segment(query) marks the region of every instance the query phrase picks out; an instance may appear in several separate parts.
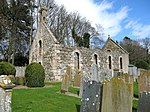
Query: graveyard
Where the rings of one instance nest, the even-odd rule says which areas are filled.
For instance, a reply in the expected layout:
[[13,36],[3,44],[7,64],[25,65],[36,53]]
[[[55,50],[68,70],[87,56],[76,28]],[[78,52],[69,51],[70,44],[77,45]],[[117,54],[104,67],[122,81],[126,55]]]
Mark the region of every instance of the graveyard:
[[[43,0],[43,3],[39,0],[38,6],[19,2],[18,0],[13,0],[13,2],[3,0],[2,2],[5,7],[0,8],[2,11],[2,15],[0,15],[0,19],[2,22],[0,30],[0,41],[2,46],[0,52],[0,112],[150,112],[150,55],[149,51],[150,45],[150,39],[145,38],[145,40],[133,40],[126,36],[124,37],[123,41],[118,42],[112,35],[112,38],[109,34],[103,39],[103,27],[98,24],[95,29],[91,24],[90,21],[86,21],[86,18],[82,18],[76,13],[70,13],[65,10],[64,7],[59,6],[55,9],[56,6],[53,0],[50,2]],[[149,46],[145,46],[147,41],[149,42]],[[52,3],[55,7],[51,7]],[[102,32],[98,32],[99,28]],[[35,28],[32,27],[36,24]]]
[[[32,63],[26,67],[25,73],[25,77],[23,78],[15,76],[11,76],[3,75],[0,76],[0,90],[2,94],[0,94],[0,109],[3,112],[24,112],[28,111],[33,112],[74,112],[138,112],[149,112],[150,99],[149,101],[150,93],[149,94],[150,89],[150,71],[148,70],[141,72],[141,74],[136,81],[133,75],[125,74],[114,71],[114,76],[109,79],[102,78],[104,79],[99,81],[99,78],[102,73],[98,74],[98,70],[96,66],[92,64],[92,76],[90,79],[88,73],[82,73],[77,68],[73,77],[72,69],[69,65],[66,69],[66,72],[63,77],[62,81],[45,81],[42,75],[44,70],[42,65],[38,63]],[[4,71],[0,74],[5,74],[9,73],[8,71]],[[1,62],[1,68],[3,64],[10,64]],[[16,69],[12,66],[11,70]]]

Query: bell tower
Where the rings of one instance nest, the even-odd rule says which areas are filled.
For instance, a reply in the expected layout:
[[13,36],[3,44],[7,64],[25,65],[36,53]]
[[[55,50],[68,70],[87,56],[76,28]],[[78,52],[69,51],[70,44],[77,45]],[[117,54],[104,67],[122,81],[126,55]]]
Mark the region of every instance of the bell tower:
[[41,8],[39,12],[40,12],[40,21],[46,23],[46,18],[47,10],[46,6],[41,6]]

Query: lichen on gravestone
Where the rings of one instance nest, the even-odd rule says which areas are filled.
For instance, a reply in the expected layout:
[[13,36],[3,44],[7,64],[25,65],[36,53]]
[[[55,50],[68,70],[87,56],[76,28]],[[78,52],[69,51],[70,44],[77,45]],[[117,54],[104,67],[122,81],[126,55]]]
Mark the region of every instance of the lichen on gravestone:
[[72,76],[70,75],[72,75],[71,72],[71,68],[72,67],[68,66],[67,67],[66,73],[63,77],[61,88],[61,93],[63,93],[67,92],[69,87],[71,83]]
[[80,87],[81,79],[81,72],[77,69],[76,69],[74,78],[74,82],[73,86]]
[[143,72],[138,78],[138,90],[139,94],[144,92],[147,91],[145,92],[150,92],[150,70]]
[[69,77],[68,74],[65,74],[63,77],[62,83],[61,86],[61,93],[64,93],[68,91],[69,85],[69,80],[68,82]]
[[11,112],[11,100],[12,88],[15,86],[11,81],[9,77],[5,75],[1,75],[0,78],[0,112]]
[[125,81],[120,78],[113,78],[109,81],[104,81],[103,84],[103,90],[102,107],[102,112],[132,112],[132,106],[133,90],[133,85],[130,83],[125,82]]
[[130,75],[126,73],[122,74],[121,73],[120,78],[121,78],[126,82],[133,83],[134,81],[133,75]]

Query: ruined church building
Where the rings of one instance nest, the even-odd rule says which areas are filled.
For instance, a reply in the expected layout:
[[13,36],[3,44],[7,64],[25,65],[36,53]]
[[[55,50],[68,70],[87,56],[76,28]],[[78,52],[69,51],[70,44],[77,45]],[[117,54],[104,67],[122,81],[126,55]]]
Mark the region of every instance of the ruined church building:
[[[46,80],[53,80],[58,81],[62,80],[62,76],[65,74],[67,66],[71,66],[72,70],[74,70],[77,68],[81,71],[86,73],[91,74],[91,66],[95,63],[98,67],[98,71],[100,72],[106,72],[104,76],[100,76],[99,78],[107,78],[108,76],[107,77],[108,71],[111,75],[108,77],[113,77],[114,73],[114,70],[118,70],[119,72],[128,73],[129,57],[129,56],[128,52],[110,38],[109,37],[102,49],[95,49],[72,46],[74,47],[65,47],[59,43],[47,26],[46,23],[46,8],[42,7],[40,11],[40,22],[39,20],[37,31],[30,50],[30,55],[29,59],[30,63],[32,62],[36,62],[40,63],[44,66],[46,75]],[[100,73],[100,75],[104,75],[102,74],[104,73]]]

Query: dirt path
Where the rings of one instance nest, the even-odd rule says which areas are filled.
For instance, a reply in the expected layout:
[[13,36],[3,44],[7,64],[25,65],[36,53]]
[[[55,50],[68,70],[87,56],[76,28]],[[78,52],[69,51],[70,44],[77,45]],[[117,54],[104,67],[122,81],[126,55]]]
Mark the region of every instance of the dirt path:
[[[17,85],[12,89],[24,89],[31,88],[26,86],[21,85]],[[44,88],[53,87],[53,85],[47,85],[42,88]],[[34,87],[36,88],[40,88],[42,87]]]

